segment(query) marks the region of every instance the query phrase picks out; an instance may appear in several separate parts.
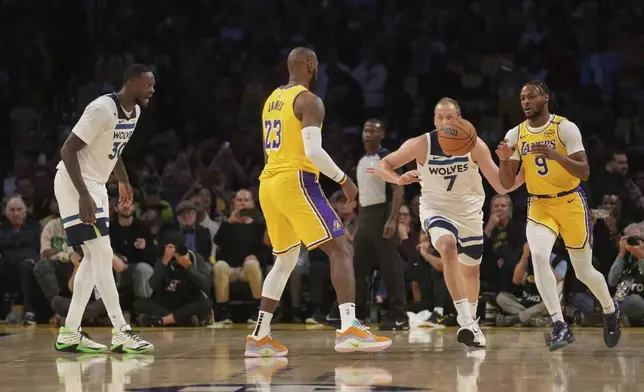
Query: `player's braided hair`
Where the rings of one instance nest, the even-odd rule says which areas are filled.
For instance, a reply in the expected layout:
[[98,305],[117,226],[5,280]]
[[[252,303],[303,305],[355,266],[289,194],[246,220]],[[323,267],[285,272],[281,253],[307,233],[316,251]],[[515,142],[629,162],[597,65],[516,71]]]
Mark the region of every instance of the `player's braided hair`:
[[550,88],[548,87],[546,83],[540,80],[532,80],[527,82],[521,87],[524,87],[529,85],[533,86],[543,94],[547,94],[550,95]]

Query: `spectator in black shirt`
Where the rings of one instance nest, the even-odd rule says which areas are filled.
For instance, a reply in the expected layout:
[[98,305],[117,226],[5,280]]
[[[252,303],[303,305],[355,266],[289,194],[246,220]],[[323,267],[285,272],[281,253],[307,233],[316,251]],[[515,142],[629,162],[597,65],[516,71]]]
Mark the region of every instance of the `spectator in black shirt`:
[[[2,256],[0,274],[2,282],[0,286],[8,292],[18,295],[13,312],[7,319],[11,322],[17,322],[21,320],[24,311],[24,321],[28,323],[35,323],[34,298],[37,292],[37,283],[32,272],[36,262],[40,257],[39,251],[40,245],[40,226],[38,222],[27,218],[27,208],[21,197],[12,197],[7,203],[5,211],[6,220],[0,224],[0,255]],[[24,309],[19,306],[24,304]]]
[[228,305],[230,290],[230,283],[240,281],[249,283],[253,298],[259,302],[261,298],[263,276],[261,266],[258,257],[262,249],[264,236],[266,229],[264,223],[258,220],[258,212],[256,208],[250,191],[243,189],[236,193],[233,203],[233,210],[227,221],[222,224],[213,241],[218,246],[217,259],[214,268],[214,280],[218,313],[218,320],[227,323],[231,320]]
[[110,239],[115,256],[119,257],[127,266],[121,276],[119,287],[132,287],[134,294],[136,298],[150,298],[152,291],[149,284],[149,280],[152,275],[157,253],[157,247],[151,232],[139,219],[134,216],[134,206],[118,207],[117,215],[110,222]]
[[596,206],[600,205],[603,201],[603,196],[607,194],[616,195],[624,204],[624,213],[630,216],[635,220],[642,220],[644,217],[644,197],[641,191],[633,181],[627,177],[629,171],[628,156],[623,152],[617,151],[612,153],[603,170],[591,177],[591,193],[592,201],[591,205]]
[[177,205],[176,214],[179,225],[179,231],[184,235],[185,243],[189,250],[198,254],[204,258],[204,260],[209,260],[210,258],[213,242],[208,229],[199,225],[197,222],[197,208],[191,200],[184,200]]
[[134,307],[138,315],[137,322],[138,326],[161,326],[170,325],[197,326],[205,324],[210,315],[212,304],[207,294],[211,288],[211,266],[202,256],[187,249],[183,236],[179,233],[169,233],[165,242],[163,258],[156,263],[150,284],[155,292],[151,299],[142,299],[135,302]]
[[617,255],[619,248],[620,234],[629,223],[632,223],[632,219],[628,216],[622,213],[622,203],[618,196],[610,194],[605,194],[602,199],[602,203],[597,210],[591,210],[591,214],[593,227],[593,256],[597,258],[600,264],[599,271],[605,276],[607,276],[613,261]]
[[607,281],[610,287],[616,287],[615,298],[620,304],[620,311],[632,322],[641,323],[644,319],[644,226],[635,224],[628,226],[624,231],[624,235],[621,239],[619,252],[609,272]]
[[484,251],[481,269],[481,291],[497,293],[507,289],[510,284],[515,265],[519,259],[522,246],[525,241],[523,237],[525,230],[512,220],[513,207],[511,199],[506,195],[497,194],[492,199],[490,205],[490,215],[484,229]]

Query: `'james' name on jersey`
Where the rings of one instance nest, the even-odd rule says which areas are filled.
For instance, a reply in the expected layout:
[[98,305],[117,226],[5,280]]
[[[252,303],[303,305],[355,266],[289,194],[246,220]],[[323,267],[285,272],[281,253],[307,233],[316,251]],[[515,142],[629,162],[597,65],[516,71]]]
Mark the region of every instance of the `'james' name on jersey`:
[[[131,113],[126,113],[121,106],[116,94],[109,94],[97,98],[88,105],[72,132],[79,137],[87,146],[78,152],[78,156],[81,172],[83,178],[101,184],[106,183],[126,145],[132,136],[139,118],[140,108],[137,104]],[[62,160],[58,165],[56,169],[67,171]]]

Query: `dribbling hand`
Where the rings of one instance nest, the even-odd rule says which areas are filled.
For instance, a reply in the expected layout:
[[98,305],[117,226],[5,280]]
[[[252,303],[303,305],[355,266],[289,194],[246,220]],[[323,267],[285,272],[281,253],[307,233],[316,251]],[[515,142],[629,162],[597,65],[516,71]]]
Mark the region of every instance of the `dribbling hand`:
[[505,161],[509,160],[512,155],[513,155],[516,148],[516,144],[512,146],[508,143],[508,139],[504,139],[499,145],[496,150],[497,155],[501,161]]
[[96,214],[98,210],[94,201],[92,197],[88,194],[79,197],[79,218],[83,223],[92,225],[96,223]]
[[398,178],[397,183],[397,184],[402,186],[411,184],[412,183],[422,182],[422,177],[419,171],[417,170],[410,170],[405,173]]

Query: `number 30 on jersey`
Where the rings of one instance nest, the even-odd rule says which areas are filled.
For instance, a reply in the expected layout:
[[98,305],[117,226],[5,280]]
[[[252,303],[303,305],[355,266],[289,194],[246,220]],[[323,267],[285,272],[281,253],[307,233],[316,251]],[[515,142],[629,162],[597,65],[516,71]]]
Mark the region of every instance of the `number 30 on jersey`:
[[281,120],[276,119],[274,120],[266,120],[264,123],[264,128],[266,137],[265,142],[265,149],[267,152],[273,150],[279,150],[281,146],[282,141],[281,126],[282,128]]

